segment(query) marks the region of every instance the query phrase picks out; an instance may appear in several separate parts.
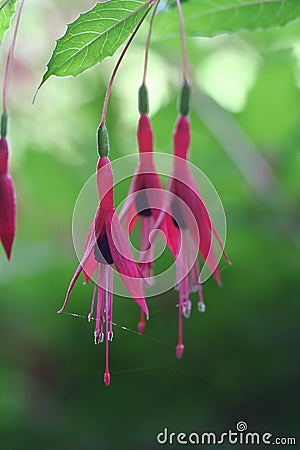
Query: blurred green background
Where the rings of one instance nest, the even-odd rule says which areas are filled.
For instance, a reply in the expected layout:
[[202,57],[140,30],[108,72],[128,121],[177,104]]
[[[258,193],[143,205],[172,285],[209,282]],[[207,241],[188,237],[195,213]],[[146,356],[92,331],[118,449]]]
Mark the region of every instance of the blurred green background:
[[[156,449],[156,435],[166,427],[173,432],[225,432],[241,420],[247,421],[249,431],[271,433],[275,436],[296,436],[299,431],[299,259],[300,38],[300,23],[296,22],[282,29],[212,38],[193,38],[188,41],[193,83],[193,96],[191,160],[210,178],[221,198],[226,212],[228,229],[226,248],[233,264],[230,268],[221,260],[223,288],[219,289],[211,278],[203,287],[208,312],[199,315],[195,303],[191,318],[184,322],[186,351],[181,362],[175,359],[177,324],[177,292],[171,291],[149,302],[152,315],[143,338],[135,333],[138,310],[133,301],[117,298],[114,305],[115,333],[111,349],[111,387],[103,385],[104,347],[93,345],[93,326],[84,318],[55,314],[63,301],[68,284],[78,262],[73,248],[71,230],[72,212],[80,189],[96,168],[95,134],[107,82],[115,61],[109,60],[75,79],[51,78],[41,90],[33,107],[31,102],[53,48],[55,39],[64,33],[65,25],[95,2],[33,0],[26,4],[17,45],[14,73],[9,98],[11,121],[10,133],[11,169],[17,191],[18,207],[17,237],[14,245],[12,262],[6,263],[2,249],[0,256],[0,359],[0,447],[6,450],[33,449],[51,450]],[[176,116],[177,91],[181,78],[181,56],[178,38],[152,42],[150,59],[149,88],[156,150],[172,152],[172,133]],[[145,26],[131,48],[118,75],[110,102],[107,123],[110,134],[112,159],[137,151],[136,139],[137,109],[136,97],[142,74],[143,50],[146,30]],[[67,311],[86,316],[90,306],[92,286],[83,287],[80,280],[74,289]],[[1,49],[3,63],[10,39],[7,35]]]

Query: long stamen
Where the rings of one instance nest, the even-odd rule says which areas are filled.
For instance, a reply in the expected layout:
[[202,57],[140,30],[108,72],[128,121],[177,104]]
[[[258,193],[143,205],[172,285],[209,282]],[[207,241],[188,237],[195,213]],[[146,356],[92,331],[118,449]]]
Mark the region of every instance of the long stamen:
[[[139,263],[143,258],[144,253],[148,246],[148,238],[149,230],[148,226],[149,220],[147,216],[141,216],[141,233],[140,252]],[[140,309],[140,319],[138,323],[138,332],[141,336],[144,332],[145,328],[146,325],[144,312]],[[144,278],[147,278],[148,262],[146,263],[141,263],[141,268],[142,274]]]
[[95,283],[99,283],[98,288],[97,304],[96,313],[96,319],[95,330],[94,334],[95,344],[99,344],[99,343],[103,342],[103,322],[102,313],[104,300],[103,277],[103,269],[102,264],[100,265],[99,263],[99,270],[97,274],[98,275]]
[[182,314],[183,308],[183,291],[182,284],[180,284],[179,293],[179,301],[178,322],[178,343],[176,349],[176,355],[178,359],[181,359],[183,354],[184,349],[183,340],[183,312]]
[[105,361],[106,361],[105,365],[104,382],[106,386],[109,386],[110,382],[109,361],[109,327],[110,329],[109,319],[109,269],[107,265],[105,267],[105,288],[106,298],[105,313],[106,311],[105,324],[106,328],[105,333],[105,338],[106,356]]
[[[197,292],[198,290],[198,278],[197,274],[199,272],[199,268],[198,255],[196,255],[196,259],[197,260],[193,261],[193,257],[194,247],[193,242],[191,236],[189,236],[189,257],[190,277],[190,292]],[[198,268],[198,272],[197,271]]]
[[109,341],[112,341],[113,337],[113,270],[112,266],[109,266],[109,315],[110,329],[108,337],[109,337]]
[[182,247],[178,256],[177,265],[177,272],[176,276],[177,280],[177,283],[179,283],[179,297],[178,320],[178,341],[176,349],[176,355],[178,359],[181,359],[183,354],[184,349],[183,340],[183,293],[182,272],[183,254],[183,250]]
[[[3,93],[2,100],[3,108],[3,112],[6,112],[7,108],[7,95],[9,78],[11,69],[14,52],[20,21],[23,8],[24,4],[24,0],[21,0],[20,6],[19,9],[17,16],[15,27],[13,35],[8,54],[6,64],[3,85]],[[2,7],[1,9],[7,4],[5,3]]]
[[100,264],[100,285],[102,290],[101,293],[100,313],[100,330],[101,344],[104,340],[104,332],[103,328],[104,322],[104,297],[105,293],[104,288],[104,273],[106,265]]
[[199,296],[198,309],[198,311],[202,313],[205,312],[206,308],[204,301],[203,291],[201,279],[200,268],[199,262],[197,257],[194,267],[196,279],[196,284]]
[[146,5],[149,6],[149,7],[143,15],[134,31],[129,39],[118,60],[111,76],[107,89],[106,93],[99,127],[103,126],[105,122],[108,103],[112,86],[120,65],[127,51],[135,37],[137,33],[153,5],[157,0],[148,0],[143,7],[143,9]]
[[[150,254],[149,271],[149,277],[151,280],[154,276],[154,244],[153,242],[150,248]],[[149,233],[150,235],[150,231],[153,230],[155,221],[153,216],[151,216],[149,220]],[[152,285],[154,282],[155,281],[152,281]]]
[[189,297],[189,290],[188,275],[189,269],[188,265],[187,248],[187,238],[188,240],[187,231],[183,232],[184,236],[183,237],[183,275],[184,277],[182,281],[183,289],[183,298],[184,302],[183,307],[183,314],[187,319],[190,315],[191,309],[191,303]]
[[91,322],[93,317],[94,308],[94,304],[97,290],[97,282],[99,275],[99,265],[96,270],[96,277],[94,285],[92,299],[90,311],[88,315],[88,321]]
[[184,82],[188,83],[189,79],[188,59],[187,48],[186,40],[185,36],[184,23],[183,15],[180,0],[176,0],[177,7],[179,20],[182,47],[183,65],[183,74]]

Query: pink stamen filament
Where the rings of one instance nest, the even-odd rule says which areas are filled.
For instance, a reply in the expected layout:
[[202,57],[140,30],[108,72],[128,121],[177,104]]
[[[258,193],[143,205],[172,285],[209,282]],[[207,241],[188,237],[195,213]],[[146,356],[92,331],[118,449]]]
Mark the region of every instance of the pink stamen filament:
[[[141,216],[141,235],[140,248],[140,252],[139,263],[143,258],[143,256],[145,251],[148,247],[149,224],[149,218],[145,216]],[[144,332],[146,323],[145,321],[145,317],[144,313],[141,309],[140,312],[140,319],[138,323],[138,332],[141,336]],[[147,263],[140,263],[140,269],[141,267],[142,274],[144,278],[147,278],[148,265],[148,261]]]
[[[183,275],[184,258],[183,255],[183,246],[180,250],[177,261],[177,283],[179,283],[179,297],[178,320],[178,341],[176,349],[176,355],[178,359],[181,359],[183,354],[184,349],[183,340],[183,299],[184,295],[183,294],[184,290],[183,279],[182,281]],[[181,229],[182,236],[184,232]],[[184,240],[184,236],[182,239]]]
[[185,236],[183,236],[183,248],[182,246],[183,254],[183,275],[184,277],[182,281],[183,287],[183,298],[184,302],[183,309],[183,314],[186,318],[189,317],[190,313],[191,307],[189,296],[189,286],[188,277],[189,269],[188,265],[187,248],[187,241],[188,237],[187,232],[184,232]]
[[190,292],[194,292],[198,291],[198,285],[197,268],[199,269],[198,254],[196,255],[196,259],[197,260],[193,261],[193,256],[194,248],[191,236],[189,236],[189,267],[191,268],[190,273]]
[[[8,84],[11,70],[14,52],[20,21],[23,8],[24,4],[24,0],[21,0],[20,6],[18,12],[15,26],[13,35],[8,54],[5,69],[3,85],[2,104],[3,112],[6,112],[7,108],[7,98]],[[4,6],[5,6],[7,2],[2,6],[1,10]]]
[[190,274],[190,279],[191,291],[194,292],[198,291],[199,298],[198,307],[199,312],[205,312],[205,306],[203,294],[203,290],[201,281],[200,272],[200,267],[198,259],[198,254],[195,261],[194,264],[192,260],[193,248],[193,244],[191,236],[189,241],[190,249],[190,266],[192,266]]
[[93,291],[91,306],[90,311],[88,315],[88,321],[91,322],[93,318],[94,306],[95,299],[97,290],[98,283],[97,283],[99,276],[99,265],[96,270],[96,274],[94,286]]
[[104,288],[103,290],[104,283],[103,285],[104,279],[104,266],[101,264],[99,264],[99,271],[98,282],[99,284],[98,288],[97,307],[96,314],[95,335],[95,344],[99,344],[99,343],[103,342],[103,333],[104,311]]
[[110,268],[110,281],[109,285],[110,301],[110,341],[112,341],[113,337],[113,269],[111,265]]
[[[150,254],[149,271],[149,275],[150,279],[154,277],[154,241],[153,241],[150,248]],[[154,224],[154,217],[152,216],[150,216],[149,223],[149,231],[148,235],[149,235],[151,230],[153,230]]]
[[88,315],[88,321],[91,322],[93,317],[94,305],[95,298],[96,296],[97,288],[97,284],[95,281],[94,285],[92,299],[90,311]]
[[104,381],[107,387],[110,383],[109,360],[109,344],[110,338],[109,340],[110,320],[111,313],[110,309],[111,305],[111,301],[109,289],[110,285],[109,280],[109,271],[110,269],[106,264],[105,269],[105,283],[106,301],[105,310],[106,314],[105,323],[106,327],[105,334],[105,347],[106,355],[105,362],[106,360],[105,366]]
[[100,123],[100,127],[104,125],[106,117],[107,109],[112,86],[116,75],[123,59],[127,51],[144,21],[152,7],[154,3],[159,0],[149,0],[135,11],[138,11],[146,6],[150,6],[143,15],[134,31],[133,32],[123,50],[117,62],[110,79],[107,89],[104,102]]

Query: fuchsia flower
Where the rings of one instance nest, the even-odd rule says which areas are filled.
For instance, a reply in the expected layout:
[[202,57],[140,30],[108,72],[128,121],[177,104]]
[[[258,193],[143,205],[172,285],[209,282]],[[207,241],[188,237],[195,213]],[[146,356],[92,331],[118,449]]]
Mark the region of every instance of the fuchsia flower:
[[57,313],[61,313],[65,309],[73,287],[81,272],[83,272],[86,283],[95,274],[96,281],[93,294],[91,308],[88,318],[92,319],[95,301],[96,299],[96,318],[94,335],[96,344],[105,341],[106,345],[106,367],[104,375],[104,381],[107,387],[110,383],[109,360],[109,342],[113,339],[112,324],[113,286],[113,264],[120,275],[130,295],[148,318],[148,308],[144,298],[141,275],[138,265],[134,260],[131,249],[114,208],[113,183],[113,175],[111,166],[108,156],[100,157],[97,168],[97,183],[100,203],[89,232],[84,255],[71,281],[63,306]]
[[[141,254],[140,263],[142,274],[144,278],[153,277],[153,269],[154,245],[151,246],[150,254],[147,262],[141,262],[144,253],[148,247],[148,238],[149,234],[154,228],[154,224],[157,220],[164,202],[164,191],[153,161],[153,133],[150,118],[146,112],[148,108],[140,108],[141,114],[139,118],[137,133],[137,137],[139,150],[139,162],[131,183],[128,194],[128,197],[120,214],[120,220],[125,219],[125,227],[131,235],[139,217],[141,218]],[[170,231],[174,226],[171,216],[165,214],[158,227],[162,232],[169,248],[170,248],[174,254],[177,250],[177,241],[174,241],[173,235]],[[142,309],[138,326],[139,334],[143,334],[145,327],[145,318]],[[146,87],[143,84],[139,92],[141,98],[141,92],[147,95]]]
[[16,217],[16,205],[14,189],[12,180],[8,172],[8,146],[6,137],[1,137],[0,142],[0,238],[8,260],[10,260],[12,247],[15,235]]
[[[204,312],[205,308],[200,277],[200,269],[196,250],[196,259],[191,262],[196,245],[203,260],[209,267],[217,283],[221,286],[221,281],[217,258],[214,247],[213,236],[217,240],[228,263],[230,262],[225,253],[223,244],[211,220],[208,212],[189,167],[187,157],[190,141],[190,125],[187,115],[181,115],[177,121],[173,138],[174,150],[174,164],[171,178],[167,189],[171,194],[167,200],[164,209],[172,215],[176,227],[172,228],[173,240],[178,243],[177,247],[178,251],[174,255],[176,260],[177,288],[179,292],[178,343],[176,349],[177,358],[181,358],[184,350],[183,339],[183,316],[189,317],[191,309],[190,292],[198,292],[199,297],[198,310]],[[154,227],[159,226],[167,212],[163,211]],[[196,221],[196,227],[192,225]],[[186,207],[182,209],[183,203]]]

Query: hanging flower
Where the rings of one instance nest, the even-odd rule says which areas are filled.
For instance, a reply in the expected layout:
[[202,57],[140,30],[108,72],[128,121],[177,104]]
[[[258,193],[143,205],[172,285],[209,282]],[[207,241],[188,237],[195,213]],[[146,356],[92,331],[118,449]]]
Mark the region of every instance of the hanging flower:
[[[0,144],[0,238],[8,260],[10,260],[12,247],[15,235],[16,219],[16,203],[14,189],[12,180],[8,172],[8,146],[6,138],[6,126],[7,117],[5,112],[2,116],[2,120]],[[4,121],[5,125],[3,125]]]
[[169,194],[164,209],[154,227],[159,227],[164,218],[166,212],[172,215],[175,226],[172,230],[173,234],[173,241],[177,242],[178,251],[176,255],[176,286],[179,292],[178,343],[176,349],[177,358],[181,358],[184,350],[183,339],[183,316],[189,317],[191,310],[190,292],[198,292],[199,297],[198,310],[203,313],[205,309],[203,297],[199,263],[197,253],[199,252],[204,262],[208,266],[218,285],[222,285],[213,238],[217,240],[227,261],[231,264],[224,250],[223,244],[213,224],[188,164],[187,155],[190,143],[190,125],[188,115],[188,105],[189,87],[185,83],[182,89],[180,110],[181,114],[177,121],[173,137],[174,153],[174,164],[168,188]]
[[[128,197],[120,214],[120,220],[124,219],[125,227],[130,235],[135,227],[139,217],[141,220],[140,255],[140,265],[142,272],[144,278],[152,278],[154,274],[153,271],[154,245],[151,246],[147,262],[141,262],[144,253],[148,247],[148,237],[151,231],[154,230],[154,224],[157,220],[164,202],[164,191],[153,161],[153,133],[150,119],[148,115],[148,95],[146,86],[143,84],[139,91],[139,107],[140,115],[138,123],[137,134],[139,153],[139,162],[132,180],[128,193]],[[159,228],[162,232],[168,246],[175,255],[177,251],[177,241],[172,240],[173,236],[171,231],[174,226],[171,216],[165,214]],[[145,327],[145,317],[143,311],[141,310],[138,326],[138,332],[143,335]]]
[[71,281],[63,306],[57,313],[63,312],[69,299],[73,287],[81,272],[83,272],[86,284],[95,274],[95,284],[90,312],[88,318],[92,319],[95,300],[96,304],[96,316],[94,336],[96,345],[105,340],[106,346],[106,366],[104,376],[104,381],[107,387],[110,383],[109,360],[109,343],[113,337],[112,325],[113,287],[113,264],[120,275],[130,295],[139,306],[148,319],[149,314],[143,291],[141,276],[140,270],[133,257],[131,248],[124,233],[114,207],[113,182],[113,173],[108,156],[101,156],[108,154],[108,150],[104,151],[102,147],[108,146],[107,130],[102,126],[99,133],[100,149],[100,157],[97,168],[97,184],[100,202],[88,236],[84,255]]

